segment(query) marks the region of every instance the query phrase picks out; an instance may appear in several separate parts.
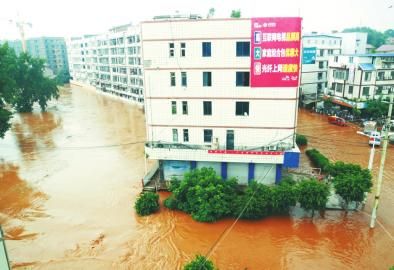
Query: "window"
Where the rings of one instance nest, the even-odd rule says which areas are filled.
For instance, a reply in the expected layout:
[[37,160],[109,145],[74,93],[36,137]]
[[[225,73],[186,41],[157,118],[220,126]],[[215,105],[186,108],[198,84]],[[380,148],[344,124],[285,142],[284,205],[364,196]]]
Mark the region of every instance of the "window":
[[203,114],[206,115],[212,115],[212,102],[210,101],[203,101]]
[[348,94],[353,94],[353,86],[349,86],[348,90]]
[[353,63],[353,57],[349,57],[349,63]]
[[249,72],[236,72],[236,86],[249,86]]
[[171,110],[173,115],[177,114],[177,105],[176,101],[171,101]]
[[322,56],[320,57],[324,56],[324,51],[325,50],[321,49],[319,51],[319,56]]
[[249,102],[236,102],[236,115],[239,116],[248,116],[249,114]]
[[335,56],[334,58],[334,62],[338,62],[338,56]]
[[376,89],[376,95],[381,95],[382,93],[383,87],[382,86],[378,86]]
[[364,77],[364,81],[371,81],[371,74],[373,73],[369,72],[365,72]]
[[208,87],[212,86],[212,73],[210,72],[203,72],[203,86]]
[[185,57],[186,55],[186,43],[181,43],[181,48],[180,55],[181,57]]
[[172,129],[173,141],[174,142],[178,142],[178,130],[176,129]]
[[331,86],[331,90],[335,90],[335,87],[336,83],[332,83]]
[[172,86],[176,86],[176,83],[175,72],[170,72],[170,85]]
[[342,93],[343,85],[344,84],[338,83],[336,84],[337,88],[336,86],[336,92],[338,92]]
[[323,61],[319,61],[318,64],[319,65],[319,69],[325,68],[324,67],[324,62]]
[[189,134],[188,129],[183,129],[183,141],[185,142],[189,142]]
[[187,101],[182,101],[182,113],[185,115],[189,114],[188,113],[188,106]]
[[236,42],[236,56],[239,57],[249,57],[250,55],[250,42]]
[[205,57],[211,57],[211,42],[202,42],[202,56]]
[[382,72],[378,72],[378,77],[377,75],[378,78],[376,79],[380,80],[384,80],[384,74],[386,73]]
[[322,90],[322,85],[323,84],[319,83],[317,85],[317,90],[321,90],[320,91]]
[[169,55],[170,57],[174,57],[174,52],[175,50],[174,43],[169,43]]
[[336,79],[342,80],[346,80],[348,79],[348,75],[349,71],[347,70],[333,70],[333,77]]
[[328,49],[328,55],[332,55],[333,53],[333,49]]
[[181,86],[186,87],[187,85],[187,73],[185,72],[181,72]]
[[318,74],[318,80],[322,80],[323,78],[323,74],[324,73],[320,72]]
[[212,141],[212,129],[204,129],[204,142],[207,143],[211,143]]
[[365,96],[369,96],[369,89],[371,88],[367,87],[363,87],[362,95]]

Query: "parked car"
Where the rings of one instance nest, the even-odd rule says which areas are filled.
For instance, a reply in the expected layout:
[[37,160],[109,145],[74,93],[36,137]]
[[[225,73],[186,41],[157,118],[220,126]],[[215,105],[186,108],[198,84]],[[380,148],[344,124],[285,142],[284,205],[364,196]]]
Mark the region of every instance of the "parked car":
[[341,126],[346,126],[346,120],[340,117],[334,116],[329,116],[328,118],[328,122],[332,124],[335,124]]

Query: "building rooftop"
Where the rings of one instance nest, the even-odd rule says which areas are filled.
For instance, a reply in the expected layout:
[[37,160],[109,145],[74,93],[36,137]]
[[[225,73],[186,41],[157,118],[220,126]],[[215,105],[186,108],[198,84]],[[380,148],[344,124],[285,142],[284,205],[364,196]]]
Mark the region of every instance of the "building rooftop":
[[304,38],[332,38],[341,39],[341,37],[334,36],[325,34],[308,34],[301,36]]
[[376,53],[360,54],[341,54],[341,56],[347,56],[364,57],[394,57],[394,52],[390,53]]
[[394,52],[394,45],[389,44],[386,44],[382,45],[378,48],[375,50],[378,52]]

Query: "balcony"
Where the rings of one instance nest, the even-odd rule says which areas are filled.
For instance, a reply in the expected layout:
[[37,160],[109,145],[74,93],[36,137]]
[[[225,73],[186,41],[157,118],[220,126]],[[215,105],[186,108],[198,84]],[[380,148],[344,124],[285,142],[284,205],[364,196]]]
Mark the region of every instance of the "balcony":
[[233,150],[227,150],[223,147],[216,146],[194,145],[175,143],[168,143],[157,141],[159,142],[147,142],[145,145],[145,151],[149,158],[160,160],[177,160],[200,161],[222,162],[257,163],[282,164],[284,160],[284,151],[292,149],[290,145],[280,145],[256,148],[252,149],[251,148],[247,149],[244,147],[239,147]]

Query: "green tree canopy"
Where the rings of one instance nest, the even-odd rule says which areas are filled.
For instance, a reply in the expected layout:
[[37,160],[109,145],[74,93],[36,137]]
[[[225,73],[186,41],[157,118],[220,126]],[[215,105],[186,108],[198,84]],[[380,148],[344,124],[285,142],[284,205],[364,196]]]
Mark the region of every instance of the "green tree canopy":
[[136,211],[138,215],[143,216],[149,215],[153,213],[158,211],[160,206],[159,205],[159,195],[155,193],[151,192],[145,192],[140,195],[136,201],[134,206]]
[[201,255],[197,255],[194,260],[188,263],[184,266],[184,270],[214,270],[216,269],[212,261],[209,260],[205,257]]
[[40,59],[34,58],[25,53],[16,56],[15,52],[5,43],[0,48],[0,139],[10,127],[9,121],[12,115],[10,110],[13,108],[20,112],[31,112],[33,108],[34,103],[38,103],[43,111],[47,106],[47,101],[53,98],[58,98],[58,90],[55,81],[44,76],[44,61]]
[[307,180],[304,180],[297,184],[297,192],[298,202],[300,203],[301,207],[307,210],[319,210],[324,209],[328,200],[329,193],[329,186],[322,182],[320,182],[315,179],[311,179]]
[[241,13],[240,9],[236,10],[232,10],[230,17],[233,18],[241,18]]

